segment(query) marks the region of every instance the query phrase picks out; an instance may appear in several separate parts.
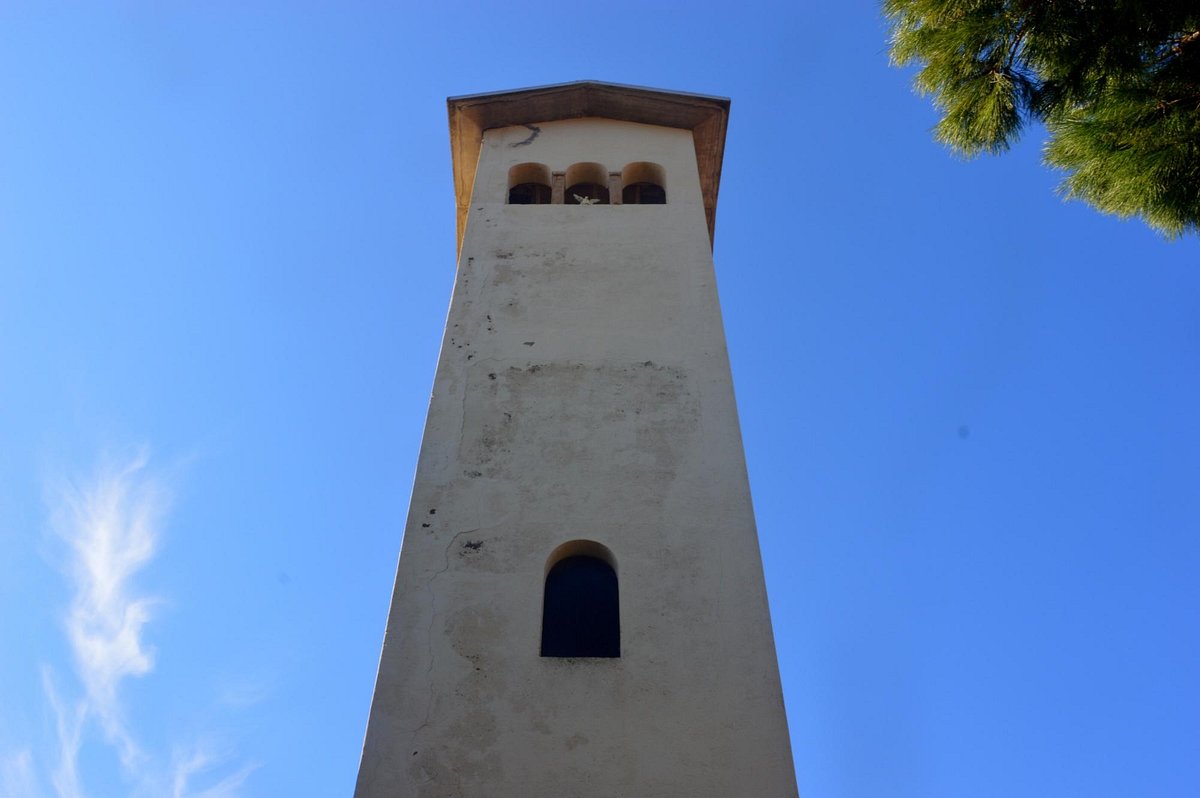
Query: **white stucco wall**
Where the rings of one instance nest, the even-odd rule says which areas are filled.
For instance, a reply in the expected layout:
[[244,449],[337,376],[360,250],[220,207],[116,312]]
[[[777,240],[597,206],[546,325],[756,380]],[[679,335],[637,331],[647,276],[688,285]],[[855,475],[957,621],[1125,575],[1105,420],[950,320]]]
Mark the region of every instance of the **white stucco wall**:
[[[583,118],[486,132],[416,477],[356,794],[357,798],[721,797],[796,795],[795,783],[761,567],[692,140],[687,130]],[[539,657],[542,588],[547,556],[563,542],[581,538],[601,542],[615,554],[620,587],[622,657],[615,659],[556,659]],[[561,172],[574,162],[597,161],[613,172],[636,160],[664,166],[668,204],[622,206],[506,205],[509,166],[532,160]]]

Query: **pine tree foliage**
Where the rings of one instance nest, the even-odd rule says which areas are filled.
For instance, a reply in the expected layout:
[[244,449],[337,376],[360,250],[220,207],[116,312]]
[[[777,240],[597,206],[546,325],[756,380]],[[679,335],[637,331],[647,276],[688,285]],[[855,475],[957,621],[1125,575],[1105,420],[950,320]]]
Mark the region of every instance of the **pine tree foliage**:
[[1084,200],[1101,211],[1123,217],[1138,216],[1170,237],[1200,230],[1200,0],[883,0],[884,11],[892,26],[891,56],[895,65],[919,65],[914,84],[919,92],[932,96],[942,115],[934,136],[964,156],[1004,152],[1030,122],[1043,122],[1050,136],[1045,148],[1045,162],[1068,173],[1059,189],[1066,197]]

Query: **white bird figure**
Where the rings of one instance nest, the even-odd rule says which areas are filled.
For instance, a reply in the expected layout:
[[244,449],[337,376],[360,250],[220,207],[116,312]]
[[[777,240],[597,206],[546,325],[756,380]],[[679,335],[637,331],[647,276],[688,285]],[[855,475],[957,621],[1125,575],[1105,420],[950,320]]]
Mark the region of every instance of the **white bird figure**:
[[593,205],[598,203],[598,199],[588,198],[577,194],[573,194],[574,199],[576,200],[579,205]]

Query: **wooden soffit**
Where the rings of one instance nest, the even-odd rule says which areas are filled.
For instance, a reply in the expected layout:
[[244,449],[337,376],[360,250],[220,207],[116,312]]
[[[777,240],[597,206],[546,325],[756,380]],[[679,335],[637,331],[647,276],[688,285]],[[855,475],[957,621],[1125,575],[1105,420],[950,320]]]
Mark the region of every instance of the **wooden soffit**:
[[715,231],[716,208],[730,100],[725,98],[644,88],[592,81],[583,81],[501,92],[452,97],[447,99],[457,211],[457,247],[461,248],[484,131],[488,129],[586,117],[595,117],[690,130],[693,134],[703,199],[711,241]]

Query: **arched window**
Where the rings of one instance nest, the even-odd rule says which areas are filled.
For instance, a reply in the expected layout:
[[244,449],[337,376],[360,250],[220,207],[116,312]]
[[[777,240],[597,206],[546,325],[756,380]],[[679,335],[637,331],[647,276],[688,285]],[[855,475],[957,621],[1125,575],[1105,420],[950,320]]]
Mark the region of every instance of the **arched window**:
[[609,204],[610,198],[608,183],[608,174],[603,165],[597,163],[586,162],[574,164],[566,170],[565,181],[564,204],[584,204],[582,200],[588,200],[588,204]]
[[522,163],[510,168],[508,178],[508,204],[551,204],[551,173],[546,165],[535,163]]
[[542,627],[541,657],[620,657],[620,634],[618,582],[611,551],[599,544],[589,541],[573,541],[558,548],[550,558],[545,579]]
[[627,165],[622,172],[622,204],[666,204],[665,173],[661,166],[648,162],[636,162]]

